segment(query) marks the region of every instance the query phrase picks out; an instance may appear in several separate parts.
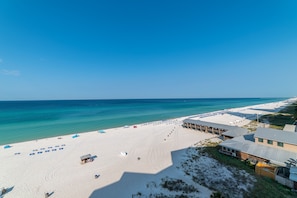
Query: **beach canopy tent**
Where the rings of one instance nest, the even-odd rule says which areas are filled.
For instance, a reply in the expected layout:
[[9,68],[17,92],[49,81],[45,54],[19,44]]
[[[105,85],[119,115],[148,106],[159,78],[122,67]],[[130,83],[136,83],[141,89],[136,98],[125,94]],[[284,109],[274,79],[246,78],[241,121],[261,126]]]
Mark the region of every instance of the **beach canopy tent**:
[[12,147],[9,145],[5,145],[3,148],[5,149],[10,148]]
[[80,136],[77,134],[76,134],[72,136],[72,138],[76,138]]
[[88,162],[93,161],[93,159],[91,155],[92,154],[86,154],[88,155],[84,155],[80,157],[81,161],[81,163],[85,163]]
[[123,156],[127,156],[127,152],[121,152],[122,157]]
[[105,133],[105,131],[104,130],[100,130],[97,132],[101,133]]

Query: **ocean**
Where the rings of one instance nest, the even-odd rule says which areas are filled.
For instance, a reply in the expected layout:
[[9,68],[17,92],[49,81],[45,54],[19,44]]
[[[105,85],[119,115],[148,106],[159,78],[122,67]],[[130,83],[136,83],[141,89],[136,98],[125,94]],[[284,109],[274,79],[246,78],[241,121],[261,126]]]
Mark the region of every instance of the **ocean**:
[[129,99],[107,100],[79,100],[23,101],[0,101],[0,145],[18,142],[38,139],[69,134],[74,134],[78,133],[105,129],[154,121],[174,118],[233,108],[286,100],[287,98],[229,98],[219,99]]

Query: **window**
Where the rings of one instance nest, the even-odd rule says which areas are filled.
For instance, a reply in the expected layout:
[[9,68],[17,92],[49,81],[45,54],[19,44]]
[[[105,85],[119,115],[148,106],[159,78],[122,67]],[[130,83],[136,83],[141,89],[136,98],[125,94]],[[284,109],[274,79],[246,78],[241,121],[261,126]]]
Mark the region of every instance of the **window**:
[[273,144],[273,141],[271,140],[267,140],[268,145],[269,144]]
[[262,142],[263,144],[263,138],[258,138],[258,142]]
[[277,142],[277,146],[282,147],[284,146],[282,142]]

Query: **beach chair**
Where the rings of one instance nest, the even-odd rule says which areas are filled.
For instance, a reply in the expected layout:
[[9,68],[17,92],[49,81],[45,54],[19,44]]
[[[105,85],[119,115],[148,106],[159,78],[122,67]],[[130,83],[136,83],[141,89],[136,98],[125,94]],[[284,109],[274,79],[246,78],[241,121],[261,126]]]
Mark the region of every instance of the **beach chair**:
[[99,178],[100,175],[95,174],[95,179]]

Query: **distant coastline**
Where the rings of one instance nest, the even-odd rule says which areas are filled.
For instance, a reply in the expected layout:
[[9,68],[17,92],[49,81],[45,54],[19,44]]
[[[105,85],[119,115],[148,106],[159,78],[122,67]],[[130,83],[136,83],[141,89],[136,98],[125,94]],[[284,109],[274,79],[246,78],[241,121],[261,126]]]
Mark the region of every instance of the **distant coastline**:
[[99,100],[95,99],[87,100],[47,100],[25,101],[0,101],[0,134],[1,136],[0,145],[10,143],[19,142],[50,137],[75,133],[79,133],[103,129],[150,122],[160,120],[164,120],[193,115],[232,108],[254,105],[272,102],[282,101],[289,98],[197,98],[175,98],[173,99],[113,99],[109,100],[105,99]]
[[173,100],[211,100],[224,99],[249,99],[278,99],[285,100],[294,97],[217,97],[211,98],[207,97],[201,98],[196,98],[192,97],[194,98],[101,98],[103,99],[97,98],[93,98],[87,99],[89,98],[83,99],[84,98],[71,99],[25,99],[5,100],[0,100],[0,102],[27,102],[50,101],[110,101],[129,100]]

